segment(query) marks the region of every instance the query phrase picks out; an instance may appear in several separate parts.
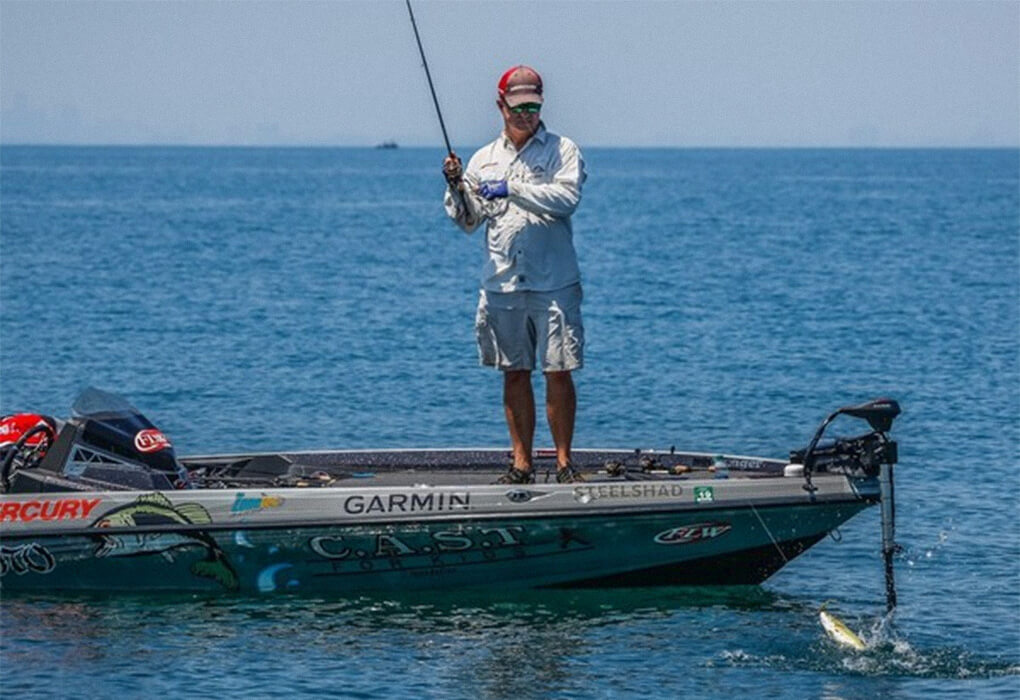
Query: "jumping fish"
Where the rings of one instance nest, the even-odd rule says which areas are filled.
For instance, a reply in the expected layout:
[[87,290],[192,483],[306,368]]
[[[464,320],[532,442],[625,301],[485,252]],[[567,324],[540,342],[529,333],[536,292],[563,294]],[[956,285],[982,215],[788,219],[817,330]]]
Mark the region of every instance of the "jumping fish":
[[866,650],[867,646],[862,639],[837,617],[826,611],[824,604],[819,612],[820,622],[828,637],[838,644],[860,651]]

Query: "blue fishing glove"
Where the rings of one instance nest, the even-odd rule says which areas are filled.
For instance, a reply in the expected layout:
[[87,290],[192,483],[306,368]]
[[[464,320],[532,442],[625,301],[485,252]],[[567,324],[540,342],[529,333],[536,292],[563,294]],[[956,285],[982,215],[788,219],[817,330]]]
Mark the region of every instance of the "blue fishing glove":
[[492,180],[482,182],[478,189],[478,193],[487,200],[492,200],[498,198],[504,198],[508,196],[508,184],[506,180]]

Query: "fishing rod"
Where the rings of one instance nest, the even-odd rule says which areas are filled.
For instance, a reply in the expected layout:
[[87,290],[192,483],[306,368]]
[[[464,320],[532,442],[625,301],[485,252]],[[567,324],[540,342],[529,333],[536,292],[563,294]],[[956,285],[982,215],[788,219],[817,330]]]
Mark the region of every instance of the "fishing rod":
[[409,14],[425,73],[440,125],[447,150],[450,155],[454,154],[452,150],[436,93],[416,23],[412,8],[409,0],[405,0]]
[[[405,0],[408,11],[430,91],[441,129],[447,151],[449,157],[456,157],[452,149],[428,65],[411,5],[410,0]],[[457,186],[453,188],[465,212],[465,220],[470,224],[473,218],[462,187],[462,182],[458,182]]]

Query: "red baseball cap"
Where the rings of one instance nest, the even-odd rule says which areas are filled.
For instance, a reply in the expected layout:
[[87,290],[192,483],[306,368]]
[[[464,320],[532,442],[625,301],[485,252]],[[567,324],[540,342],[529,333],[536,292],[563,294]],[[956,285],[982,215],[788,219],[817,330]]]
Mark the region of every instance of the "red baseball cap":
[[509,69],[502,75],[498,84],[499,97],[509,106],[513,107],[527,103],[542,103],[543,86],[541,76],[533,69],[524,65],[519,65]]

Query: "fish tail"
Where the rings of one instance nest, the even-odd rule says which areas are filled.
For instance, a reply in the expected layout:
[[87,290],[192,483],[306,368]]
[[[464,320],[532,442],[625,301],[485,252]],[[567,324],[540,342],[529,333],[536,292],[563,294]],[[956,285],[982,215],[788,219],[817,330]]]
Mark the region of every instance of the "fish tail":
[[195,563],[191,569],[195,575],[215,580],[228,590],[236,592],[239,588],[239,582],[237,574],[223,553],[218,550],[210,550],[208,558]]

